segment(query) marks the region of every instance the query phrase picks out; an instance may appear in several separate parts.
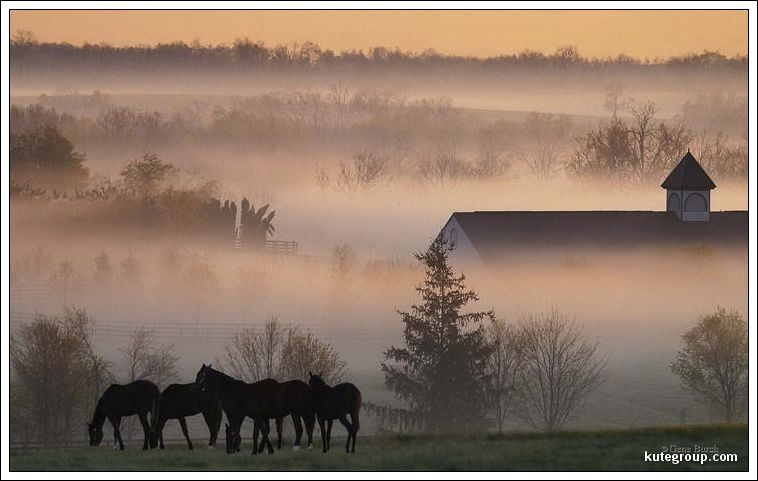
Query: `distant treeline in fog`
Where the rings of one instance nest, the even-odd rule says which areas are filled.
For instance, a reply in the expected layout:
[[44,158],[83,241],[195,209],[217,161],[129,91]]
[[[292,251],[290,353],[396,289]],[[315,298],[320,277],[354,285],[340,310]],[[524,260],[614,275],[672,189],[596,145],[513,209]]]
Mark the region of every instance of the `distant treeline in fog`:
[[307,175],[321,187],[360,188],[403,178],[426,183],[442,183],[463,179],[492,179],[525,175],[542,181],[564,173],[575,177],[638,183],[653,183],[666,175],[689,147],[717,181],[747,177],[746,117],[747,97],[731,94],[701,94],[683,104],[675,118],[661,118],[655,103],[625,99],[620,87],[609,87],[606,102],[607,119],[540,113],[513,113],[493,116],[453,107],[450,98],[412,98],[381,91],[354,91],[340,84],[325,92],[308,90],[234,98],[214,104],[196,100],[179,106],[151,109],[120,104],[108,94],[39,96],[37,102],[11,106],[11,135],[13,168],[25,142],[36,144],[42,129],[53,128],[71,141],[101,172],[109,170],[102,161],[124,152],[159,152],[163,158],[176,159],[200,154],[186,151],[186,146],[202,146],[216,156],[223,151],[225,176],[238,164],[230,161],[256,152],[285,159],[282,163],[268,162],[287,175],[302,175],[303,162],[309,163]]
[[728,57],[718,52],[707,51],[669,58],[641,59],[622,54],[615,57],[593,58],[581,56],[575,46],[560,46],[551,54],[530,50],[484,58],[440,53],[432,49],[417,52],[379,46],[363,50],[345,50],[338,52],[323,48],[312,42],[270,46],[247,38],[237,40],[231,45],[206,45],[196,42],[189,44],[182,42],[153,45],[116,46],[100,43],[77,46],[66,43],[39,43],[31,32],[17,32],[10,43],[11,76],[23,76],[37,72],[67,73],[73,76],[78,72],[121,72],[125,74],[167,72],[201,74],[233,73],[246,74],[322,74],[327,77],[337,75],[369,79],[377,75],[408,75],[430,81],[429,75],[434,76],[434,82],[461,84],[463,80],[489,83],[507,80],[530,80],[529,85],[563,83],[568,78],[586,84],[603,83],[608,77],[621,76],[630,81],[634,78],[660,81],[665,77],[674,84],[686,77],[690,82],[718,78],[732,78],[746,83],[747,56]]

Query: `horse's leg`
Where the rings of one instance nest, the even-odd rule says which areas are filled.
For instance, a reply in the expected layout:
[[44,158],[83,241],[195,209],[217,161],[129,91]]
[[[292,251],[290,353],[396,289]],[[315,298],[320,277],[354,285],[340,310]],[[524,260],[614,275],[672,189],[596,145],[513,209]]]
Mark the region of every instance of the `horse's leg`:
[[327,422],[327,451],[330,450],[331,433],[333,424],[333,419],[329,419]]
[[325,423],[323,419],[319,416],[318,421],[322,443],[322,452],[325,453],[327,452],[326,436]]
[[254,455],[258,453],[258,438],[260,430],[260,424],[258,419],[254,417],[253,422],[253,449],[252,454]]
[[275,422],[277,431],[277,450],[281,450],[282,439],[283,421],[283,417],[278,417],[280,418],[276,418]]
[[313,446],[313,435],[315,424],[315,413],[310,412],[305,414],[303,418],[304,419],[305,427],[308,438],[308,450],[311,450]]
[[209,430],[209,444],[208,442],[209,450],[215,446],[216,439],[218,432],[218,428],[220,428],[220,423],[217,423],[213,417],[214,413],[203,410],[202,413],[204,419]]
[[163,434],[162,429],[159,434],[159,437],[160,449],[165,449]]
[[292,419],[295,432],[295,442],[292,450],[300,450],[303,428],[301,420],[301,416],[293,414],[291,417]]
[[359,427],[358,415],[358,411],[356,411],[350,414],[353,430],[353,442],[351,452],[355,453],[355,446],[357,438],[357,434]]
[[[265,421],[262,425],[263,429],[263,439],[268,449],[269,454],[274,454],[274,449],[270,439],[270,426],[269,419],[265,419]],[[263,443],[260,449],[263,450]]]
[[350,454],[350,442],[353,435],[353,425],[348,422],[346,415],[344,415],[338,419],[346,429],[348,434],[347,438],[346,447],[346,452]]
[[124,450],[125,449],[121,435],[120,431],[121,417],[119,416],[115,416],[113,417],[109,417],[109,421],[111,422],[113,428],[114,436],[114,448],[115,450],[117,443],[120,450]]
[[138,413],[138,417],[143,429],[144,435],[143,450],[149,450],[149,442],[150,426],[148,421],[147,414],[143,413]]
[[178,420],[180,424],[182,432],[185,437],[188,444],[188,448],[189,450],[193,450],[193,445],[189,436],[185,417],[179,417]]

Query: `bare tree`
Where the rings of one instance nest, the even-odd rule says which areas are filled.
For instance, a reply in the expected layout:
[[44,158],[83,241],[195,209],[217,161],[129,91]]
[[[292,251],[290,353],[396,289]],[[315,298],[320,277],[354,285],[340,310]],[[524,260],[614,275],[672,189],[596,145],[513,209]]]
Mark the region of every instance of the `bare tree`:
[[107,363],[93,352],[91,341],[91,321],[84,310],[73,308],[66,309],[62,318],[37,314],[31,324],[24,326],[10,340],[11,381],[13,386],[10,407],[15,424],[14,433],[26,431],[38,443],[48,446],[66,444],[74,438],[77,431],[81,432],[80,420],[91,414],[94,401],[109,378]]
[[505,149],[502,141],[498,138],[494,129],[489,128],[481,131],[479,137],[479,151],[474,171],[477,176],[483,179],[492,179],[502,177],[510,168],[510,164],[505,156]]
[[281,372],[278,364],[282,345],[286,335],[286,330],[275,316],[271,316],[262,329],[248,328],[236,332],[231,341],[226,347],[226,354],[224,363],[235,377],[250,382],[271,378],[276,379],[281,377]]
[[632,162],[631,166],[634,178],[639,182],[643,182],[653,179],[657,180],[670,167],[672,163],[678,161],[689,140],[689,134],[683,126],[678,124],[668,125],[656,119],[658,109],[652,101],[639,104],[632,103],[629,109],[632,117],[627,126],[628,131],[631,137]]
[[487,341],[491,348],[490,354],[487,361],[488,387],[487,392],[490,414],[496,422],[498,431],[502,431],[505,419],[513,412],[518,396],[518,385],[524,360],[522,335],[516,327],[500,319],[494,318],[487,329]]
[[520,329],[523,345],[523,368],[521,372],[519,387],[520,398],[519,415],[533,427],[547,431],[559,430],[575,413],[585,399],[607,376],[607,361],[598,355],[599,341],[591,341],[587,339],[571,317],[556,310],[544,313],[526,316],[523,321]]
[[375,184],[386,176],[387,157],[367,151],[362,151],[354,155],[350,163],[340,162],[340,172],[338,180],[338,184],[344,188],[367,187]]
[[332,274],[335,280],[339,282],[344,282],[357,265],[357,256],[349,244],[343,243],[339,243],[334,246],[332,250]]
[[350,103],[350,90],[341,82],[340,82],[331,86],[329,94],[329,98],[334,106],[336,111],[338,127],[344,127],[345,117],[349,111]]
[[617,120],[619,111],[625,108],[628,102],[628,98],[625,102],[623,98],[623,86],[620,81],[615,80],[609,84],[606,91],[606,95],[604,105],[605,110],[610,112],[613,120]]
[[66,260],[59,263],[59,264],[53,274],[53,285],[59,292],[63,300],[64,305],[68,303],[72,294],[82,287],[82,277],[79,272],[75,269],[71,261]]
[[347,366],[333,346],[327,342],[320,340],[308,331],[303,332],[300,328],[293,328],[288,331],[286,340],[283,345],[280,360],[280,368],[284,379],[298,379],[308,381],[308,372],[319,373],[326,382],[333,384],[345,379]]
[[163,386],[176,377],[175,365],[179,358],[173,352],[173,346],[162,345],[155,347],[153,343],[154,331],[141,328],[133,331],[129,344],[122,350],[125,365],[127,382],[131,382],[143,379],[150,380],[159,386]]
[[443,184],[466,177],[470,174],[470,168],[463,159],[459,157],[455,145],[449,147],[438,145],[435,152],[423,159],[419,167],[419,176],[425,181],[439,184]]
[[562,167],[558,161],[561,153],[561,145],[566,139],[572,127],[572,123],[569,117],[565,115],[557,115],[542,113],[531,113],[524,125],[524,133],[525,141],[516,151],[526,165],[530,173],[541,181],[546,181]]
[[702,316],[696,325],[682,336],[684,347],[676,354],[676,359],[671,365],[671,370],[680,377],[683,386],[699,400],[719,414],[728,422],[732,422],[739,416],[747,401],[748,385],[748,326],[741,314],[734,310],[728,311],[720,306],[716,312]]
[[236,377],[249,382],[270,378],[282,381],[293,379],[308,380],[308,371],[323,373],[323,378],[329,382],[336,382],[344,378],[346,370],[346,364],[330,344],[319,339],[311,333],[296,327],[286,327],[273,315],[261,329],[249,328],[237,332],[227,346],[225,358],[221,363]]

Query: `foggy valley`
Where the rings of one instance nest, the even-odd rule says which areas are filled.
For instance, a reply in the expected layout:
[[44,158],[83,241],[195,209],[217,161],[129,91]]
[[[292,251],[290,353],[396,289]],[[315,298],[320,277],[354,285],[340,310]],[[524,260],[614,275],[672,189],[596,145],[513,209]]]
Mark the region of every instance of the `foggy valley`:
[[[364,402],[399,405],[383,381],[380,365],[385,349],[403,342],[403,327],[398,313],[419,300],[415,287],[424,280],[424,268],[412,254],[425,251],[454,211],[667,210],[661,182],[689,149],[716,183],[710,211],[747,210],[747,57],[728,58],[712,52],[671,59],[590,59],[570,48],[485,59],[374,49],[369,52],[326,53],[316,46],[266,47],[245,40],[228,47],[179,45],[137,49],[47,44],[23,37],[11,45],[11,155],[20,158],[51,141],[83,167],[42,176],[38,166],[11,169],[11,331],[32,322],[36,313],[63,315],[65,305],[83,308],[94,321],[93,341],[116,375],[125,375],[124,351],[134,328],[153,329],[154,345],[171,345],[178,360],[174,382],[190,382],[201,363],[225,363],[225,350],[235,332],[247,327],[260,328],[273,316],[330,344],[346,364],[350,380],[362,386]],[[627,427],[711,421],[717,418],[687,395],[670,369],[683,334],[703,315],[723,306],[747,316],[747,238],[738,247],[653,242],[643,248],[547,250],[528,246],[504,255],[504,264],[485,268],[456,265],[481,299],[472,308],[494,311],[497,317],[515,325],[527,314],[557,309],[573,317],[608,360],[609,375],[568,427]],[[257,210],[268,204],[274,231],[235,243],[243,197]],[[128,171],[149,164],[166,170],[151,185],[131,185]],[[220,230],[203,223],[209,205],[221,208],[226,200],[235,203]],[[272,252],[270,241],[296,241],[296,252]],[[207,434],[200,418],[189,423],[196,436]],[[376,421],[368,416],[363,429],[377,433]],[[527,431],[528,424],[510,419],[510,428]],[[178,426],[170,425],[171,436],[179,437]]]

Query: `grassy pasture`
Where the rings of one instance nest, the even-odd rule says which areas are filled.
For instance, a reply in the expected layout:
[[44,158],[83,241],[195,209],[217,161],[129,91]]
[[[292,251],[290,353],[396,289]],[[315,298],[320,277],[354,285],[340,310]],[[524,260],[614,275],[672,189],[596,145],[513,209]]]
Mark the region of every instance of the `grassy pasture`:
[[[10,467],[11,471],[78,470],[118,471],[125,470],[147,471],[158,470],[319,470],[398,471],[426,470],[439,471],[461,470],[492,471],[636,471],[648,470],[687,471],[712,470],[746,471],[748,467],[748,430],[746,425],[732,426],[698,426],[563,432],[551,434],[525,433],[476,435],[359,437],[354,456],[344,453],[344,438],[333,436],[332,449],[327,455],[320,452],[320,439],[316,437],[314,451],[303,450],[294,452],[288,447],[272,455],[251,456],[249,439],[243,442],[243,451],[234,455],[225,454],[222,438],[216,450],[208,450],[198,438],[194,452],[179,444],[168,446],[166,450],[141,451],[137,442],[129,443],[125,452],[113,451],[107,444],[108,438],[100,448],[78,447],[55,450],[29,450],[10,448]],[[720,452],[737,454],[738,462],[708,462],[703,465],[685,461],[675,465],[668,462],[644,462],[644,452],[659,453],[662,447],[673,445],[681,447],[717,446]]]

